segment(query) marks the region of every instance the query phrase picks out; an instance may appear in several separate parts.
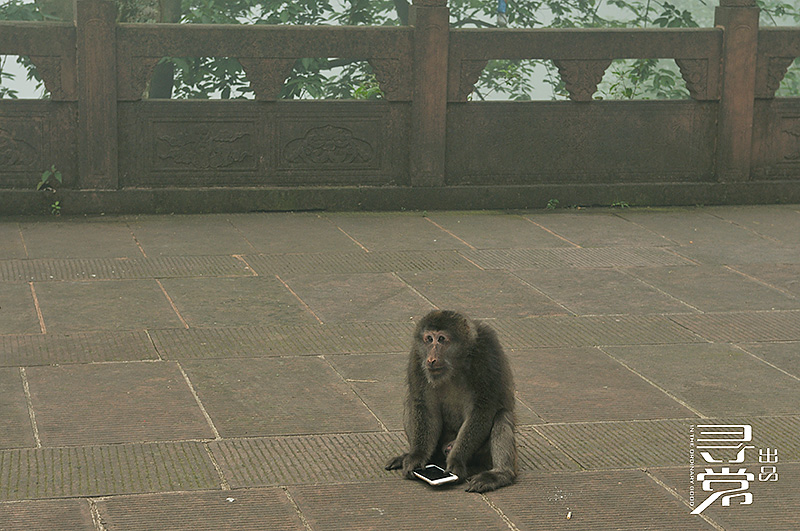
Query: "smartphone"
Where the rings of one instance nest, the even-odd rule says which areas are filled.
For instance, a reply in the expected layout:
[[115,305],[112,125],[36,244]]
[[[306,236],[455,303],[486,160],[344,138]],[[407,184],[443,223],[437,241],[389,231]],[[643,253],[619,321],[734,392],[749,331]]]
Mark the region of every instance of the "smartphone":
[[413,470],[413,474],[420,479],[432,485],[436,486],[453,482],[459,480],[458,476],[446,471],[440,467],[434,464],[430,464],[422,468]]

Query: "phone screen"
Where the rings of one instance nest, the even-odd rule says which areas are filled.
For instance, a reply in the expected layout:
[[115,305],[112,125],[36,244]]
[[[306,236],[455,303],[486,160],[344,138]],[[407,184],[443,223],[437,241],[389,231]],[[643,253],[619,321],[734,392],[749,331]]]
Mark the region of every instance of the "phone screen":
[[458,478],[454,475],[435,465],[430,464],[424,468],[416,469],[413,472],[422,479],[433,485],[437,484],[446,483],[452,481],[456,481]]

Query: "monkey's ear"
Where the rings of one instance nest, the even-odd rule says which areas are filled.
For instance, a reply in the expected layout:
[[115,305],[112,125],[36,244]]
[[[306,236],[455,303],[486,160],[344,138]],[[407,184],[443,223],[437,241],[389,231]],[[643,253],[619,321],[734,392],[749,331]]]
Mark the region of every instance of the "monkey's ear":
[[466,326],[466,331],[465,335],[470,343],[473,344],[477,342],[478,334],[476,322],[470,319],[466,318],[465,320]]

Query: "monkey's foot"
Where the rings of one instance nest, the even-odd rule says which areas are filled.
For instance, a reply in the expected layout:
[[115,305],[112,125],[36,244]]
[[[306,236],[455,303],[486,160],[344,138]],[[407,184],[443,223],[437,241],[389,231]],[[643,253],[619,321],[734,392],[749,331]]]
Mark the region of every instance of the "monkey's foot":
[[385,470],[393,470],[402,468],[403,464],[403,461],[407,454],[404,454],[393,458],[389,460],[385,466]]
[[514,480],[514,475],[508,471],[499,471],[489,470],[478,474],[469,479],[466,491],[480,493],[491,491],[511,484]]

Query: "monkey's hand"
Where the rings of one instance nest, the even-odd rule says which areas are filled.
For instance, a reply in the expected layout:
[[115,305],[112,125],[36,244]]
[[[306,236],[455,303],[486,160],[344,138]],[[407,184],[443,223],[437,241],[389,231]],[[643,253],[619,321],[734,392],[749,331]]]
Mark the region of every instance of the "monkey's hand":
[[392,459],[386,464],[385,469],[390,470],[398,469],[402,468],[403,475],[408,479],[415,479],[413,472],[414,469],[422,468],[426,463],[426,459],[413,455],[409,453],[405,453]]
[[447,464],[446,471],[454,474],[459,477],[459,482],[462,482],[466,480],[468,476],[468,471],[465,463],[463,463],[459,460],[452,458],[452,454],[449,454],[447,460]]

